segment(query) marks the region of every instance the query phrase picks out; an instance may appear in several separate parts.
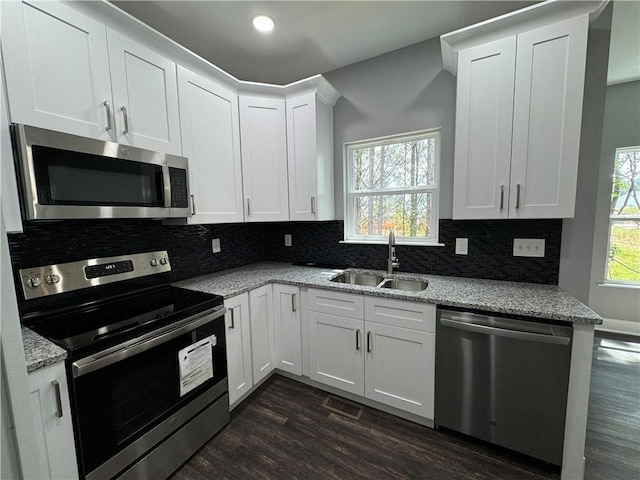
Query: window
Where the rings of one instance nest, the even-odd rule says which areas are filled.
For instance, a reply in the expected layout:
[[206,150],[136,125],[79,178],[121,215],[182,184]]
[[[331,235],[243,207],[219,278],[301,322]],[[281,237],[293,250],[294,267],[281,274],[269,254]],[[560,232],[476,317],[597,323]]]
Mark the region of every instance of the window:
[[398,243],[437,244],[438,235],[438,196],[440,132],[432,130],[370,140],[347,145],[346,158],[345,241],[378,243],[387,241],[389,233],[393,228]]
[[609,229],[609,239],[607,269],[605,278],[607,283],[634,285],[640,286],[640,147],[617,148],[615,157],[613,179]]

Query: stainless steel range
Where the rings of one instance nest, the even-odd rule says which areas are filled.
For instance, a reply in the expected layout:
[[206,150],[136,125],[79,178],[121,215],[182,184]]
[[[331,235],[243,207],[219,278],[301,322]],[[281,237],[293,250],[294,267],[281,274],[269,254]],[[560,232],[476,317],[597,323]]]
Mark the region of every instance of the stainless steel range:
[[68,351],[67,367],[80,476],[90,480],[120,478],[166,478],[229,421],[224,309],[222,297],[183,289],[167,285],[171,264],[166,251],[96,259],[19,270],[24,297],[20,305],[22,323]]

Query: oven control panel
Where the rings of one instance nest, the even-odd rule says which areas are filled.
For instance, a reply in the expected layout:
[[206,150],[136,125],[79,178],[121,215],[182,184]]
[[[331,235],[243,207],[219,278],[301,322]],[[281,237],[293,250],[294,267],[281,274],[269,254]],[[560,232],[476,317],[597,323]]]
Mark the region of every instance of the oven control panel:
[[24,295],[26,300],[82,289],[129,279],[172,271],[167,251],[152,252],[112,257],[97,258],[74,262],[18,270]]

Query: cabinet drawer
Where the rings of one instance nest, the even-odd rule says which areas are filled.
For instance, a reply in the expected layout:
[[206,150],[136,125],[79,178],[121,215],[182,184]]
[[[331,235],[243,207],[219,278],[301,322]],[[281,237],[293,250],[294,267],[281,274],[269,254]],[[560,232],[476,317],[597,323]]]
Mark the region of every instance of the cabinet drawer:
[[309,288],[308,293],[309,310],[324,313],[357,319],[364,319],[364,296],[359,294],[354,294]]
[[428,332],[435,332],[436,306],[432,304],[428,304],[408,301],[377,297],[365,296],[365,320],[374,322]]

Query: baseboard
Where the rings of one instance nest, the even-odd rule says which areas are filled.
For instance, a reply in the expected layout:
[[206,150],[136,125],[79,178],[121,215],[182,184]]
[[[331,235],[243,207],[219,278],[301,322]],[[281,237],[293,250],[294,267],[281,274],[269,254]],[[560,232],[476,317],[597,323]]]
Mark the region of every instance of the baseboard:
[[604,318],[602,325],[596,325],[595,328],[596,330],[629,335],[636,336],[640,336],[640,322],[633,321]]

